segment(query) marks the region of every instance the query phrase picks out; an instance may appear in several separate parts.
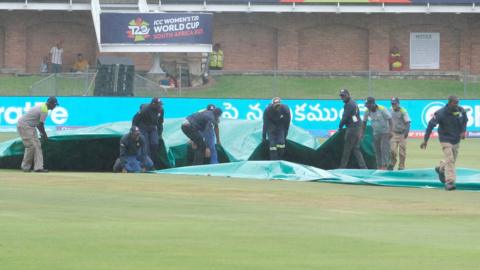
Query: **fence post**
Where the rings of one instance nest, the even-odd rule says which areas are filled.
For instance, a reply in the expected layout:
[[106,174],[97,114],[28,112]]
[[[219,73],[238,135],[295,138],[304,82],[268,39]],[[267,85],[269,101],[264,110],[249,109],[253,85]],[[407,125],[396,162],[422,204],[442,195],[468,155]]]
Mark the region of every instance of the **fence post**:
[[371,87],[372,89],[371,74],[371,70],[369,67],[368,74],[368,96],[372,96],[372,91]]
[[182,96],[182,66],[180,63],[179,68],[179,79],[178,83],[179,89],[178,95],[181,96]]
[[273,93],[272,97],[276,97],[278,96],[277,85],[277,69],[274,69],[273,78],[273,88],[272,86]]
[[54,81],[54,91],[56,97],[58,93],[57,92],[57,79],[58,73],[55,73],[53,83]]

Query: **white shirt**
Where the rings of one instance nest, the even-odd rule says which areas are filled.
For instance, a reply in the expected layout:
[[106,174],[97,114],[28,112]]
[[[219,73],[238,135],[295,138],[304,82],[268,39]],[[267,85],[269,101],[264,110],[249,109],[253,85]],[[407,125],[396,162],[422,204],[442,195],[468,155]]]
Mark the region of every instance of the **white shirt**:
[[50,51],[51,55],[51,61],[53,64],[57,64],[61,65],[62,64],[62,60],[63,48],[58,48],[55,46],[53,47],[52,47]]

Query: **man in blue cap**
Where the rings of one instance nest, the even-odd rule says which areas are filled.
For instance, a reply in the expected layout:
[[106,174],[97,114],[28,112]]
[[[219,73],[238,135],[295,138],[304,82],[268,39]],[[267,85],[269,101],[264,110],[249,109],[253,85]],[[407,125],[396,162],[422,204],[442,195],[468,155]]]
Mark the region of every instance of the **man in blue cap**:
[[270,160],[282,160],[285,154],[286,140],[288,133],[291,120],[291,115],[289,107],[285,104],[281,104],[281,100],[278,96],[272,99],[272,103],[264,110],[263,117],[263,124],[262,141],[266,141],[268,135],[269,146]]
[[214,108],[213,110],[204,110],[193,114],[187,117],[185,122],[182,124],[181,128],[183,132],[192,142],[192,147],[194,150],[194,156],[193,165],[199,165],[204,163],[205,156],[210,156],[210,149],[207,145],[203,136],[202,137],[202,133],[209,132],[213,133],[214,123],[218,122],[220,117],[222,113],[222,110],[218,108]]
[[160,139],[162,135],[163,130],[164,114],[164,110],[162,101],[158,97],[153,97],[150,103],[146,104],[142,104],[139,111],[134,116],[132,121],[132,125],[138,127],[145,140],[146,144],[146,153],[154,163],[158,167],[160,163],[159,158],[159,149]]
[[132,126],[128,134],[123,135],[120,141],[120,154],[115,163],[113,167],[113,171],[116,172],[134,173],[143,172],[153,169],[153,163],[146,153],[146,142],[138,127]]

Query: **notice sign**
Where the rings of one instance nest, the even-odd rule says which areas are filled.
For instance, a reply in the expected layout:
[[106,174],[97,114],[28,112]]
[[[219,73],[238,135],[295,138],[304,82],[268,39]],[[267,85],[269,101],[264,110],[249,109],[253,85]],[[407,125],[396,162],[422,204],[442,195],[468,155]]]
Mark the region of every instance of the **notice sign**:
[[100,13],[101,37],[101,43],[104,44],[212,44],[212,27],[213,15],[201,13]]
[[440,33],[416,32],[410,32],[410,69],[439,69],[440,55]]

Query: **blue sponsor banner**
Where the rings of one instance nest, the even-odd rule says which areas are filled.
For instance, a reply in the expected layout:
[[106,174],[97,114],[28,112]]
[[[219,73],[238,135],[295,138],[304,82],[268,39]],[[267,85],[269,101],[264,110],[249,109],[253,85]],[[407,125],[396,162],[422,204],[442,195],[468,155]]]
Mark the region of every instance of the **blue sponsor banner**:
[[101,29],[101,43],[104,44],[212,44],[212,25],[213,15],[201,13],[100,13]]
[[[58,97],[60,105],[51,112],[46,124],[47,128],[66,129],[97,125],[110,122],[125,121],[130,121],[139,108],[140,104],[149,103],[150,98],[120,97]],[[223,118],[258,120],[262,119],[263,111],[271,100],[261,99],[211,99],[189,98],[163,98],[166,118],[183,118],[194,112],[205,108],[207,104],[213,104],[223,109]],[[341,100],[283,100],[291,108],[293,124],[309,131],[313,134],[319,136],[327,136],[332,132],[338,129],[338,125],[343,111],[343,104]],[[13,131],[20,116],[37,103],[45,102],[48,97],[0,97],[0,130],[7,131]],[[401,104],[408,112],[412,121],[411,128],[413,132],[420,132],[424,131],[429,120],[434,112],[446,104],[446,100],[402,100]],[[460,104],[466,109],[469,120],[468,125],[468,131],[472,134],[480,134],[480,100],[461,100]],[[390,108],[389,100],[380,100],[376,102]],[[365,109],[362,100],[358,102],[362,115]]]

